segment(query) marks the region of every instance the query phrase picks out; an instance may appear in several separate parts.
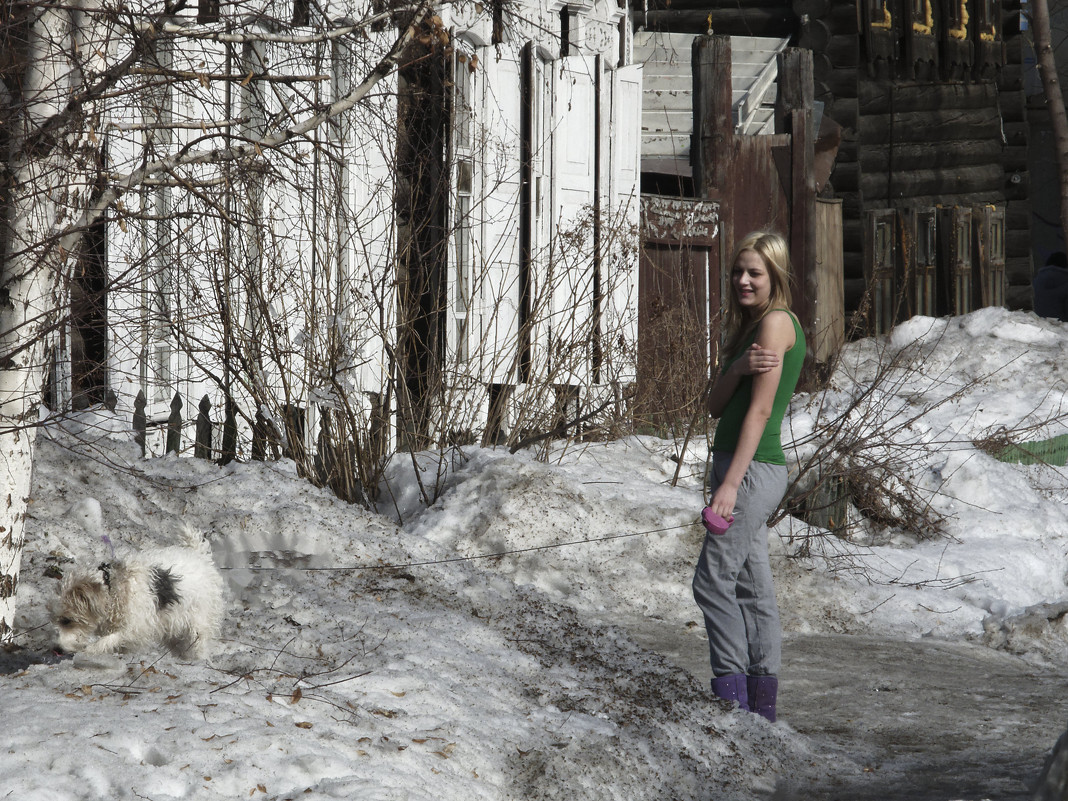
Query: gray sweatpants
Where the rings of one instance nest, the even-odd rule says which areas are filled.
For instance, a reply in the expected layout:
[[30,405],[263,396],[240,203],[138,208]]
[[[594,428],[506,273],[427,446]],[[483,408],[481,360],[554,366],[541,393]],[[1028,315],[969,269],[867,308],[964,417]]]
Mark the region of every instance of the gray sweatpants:
[[[777,675],[781,666],[781,628],[769,560],[767,521],[787,489],[787,467],[754,461],[750,465],[740,486],[732,525],[724,535],[707,534],[693,580],[694,596],[703,613],[709,642],[712,672],[715,677],[737,674]],[[730,464],[731,453],[714,453],[710,484],[713,492],[718,488]]]

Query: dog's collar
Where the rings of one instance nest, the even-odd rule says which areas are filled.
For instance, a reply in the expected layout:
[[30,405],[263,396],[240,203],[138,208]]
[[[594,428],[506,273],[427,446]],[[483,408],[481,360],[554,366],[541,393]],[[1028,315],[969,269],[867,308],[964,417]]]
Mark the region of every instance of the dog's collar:
[[102,575],[104,584],[109,590],[111,587],[111,570],[112,566],[111,563],[105,562],[99,565],[98,568]]

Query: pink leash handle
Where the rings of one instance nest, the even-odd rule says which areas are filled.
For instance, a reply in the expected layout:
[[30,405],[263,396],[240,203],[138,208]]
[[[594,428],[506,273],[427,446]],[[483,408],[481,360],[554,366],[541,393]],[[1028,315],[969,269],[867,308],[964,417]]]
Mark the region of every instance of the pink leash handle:
[[710,507],[705,507],[702,512],[702,521],[706,529],[714,535],[724,535],[734,520],[732,515],[728,520],[713,512]]

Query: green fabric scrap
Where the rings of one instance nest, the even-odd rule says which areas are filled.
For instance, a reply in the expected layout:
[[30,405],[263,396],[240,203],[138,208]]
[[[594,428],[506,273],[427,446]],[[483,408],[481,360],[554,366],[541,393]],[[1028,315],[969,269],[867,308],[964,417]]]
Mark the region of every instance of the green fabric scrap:
[[1028,465],[1033,464],[1046,464],[1056,466],[1065,466],[1068,462],[1068,433],[1044,440],[1012,444],[992,453],[995,458],[1001,461]]

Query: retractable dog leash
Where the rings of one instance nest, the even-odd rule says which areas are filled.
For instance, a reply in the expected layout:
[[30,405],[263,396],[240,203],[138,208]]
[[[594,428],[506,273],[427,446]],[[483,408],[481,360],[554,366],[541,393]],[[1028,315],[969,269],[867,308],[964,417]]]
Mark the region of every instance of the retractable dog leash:
[[688,528],[694,524],[684,524],[651,530],[612,535],[596,538],[590,538],[503,551],[448,558],[436,560],[380,565],[332,566],[316,567],[312,566],[282,567],[234,566],[235,565],[217,566],[221,570],[246,570],[258,572],[281,570],[320,571],[331,572],[354,571],[392,570],[448,564],[462,562],[504,557],[577,545],[604,542],[620,539],[666,532]]

